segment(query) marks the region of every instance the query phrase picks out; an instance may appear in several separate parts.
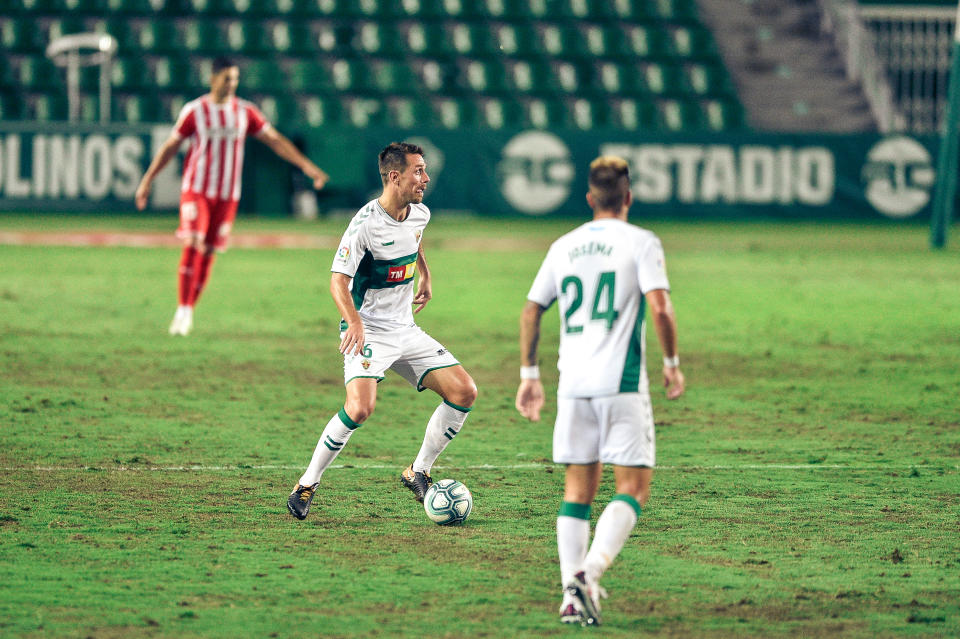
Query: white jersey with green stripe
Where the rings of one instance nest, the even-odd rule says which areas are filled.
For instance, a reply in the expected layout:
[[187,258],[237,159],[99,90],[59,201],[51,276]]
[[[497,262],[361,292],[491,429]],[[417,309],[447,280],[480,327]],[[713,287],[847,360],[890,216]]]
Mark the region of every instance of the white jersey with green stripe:
[[414,325],[412,305],[414,295],[413,284],[418,252],[423,232],[430,219],[430,210],[422,204],[411,203],[408,217],[401,223],[389,215],[374,199],[359,210],[344,233],[331,267],[332,271],[353,277],[350,288],[354,303],[366,328],[376,330],[391,330]]
[[645,294],[656,289],[669,290],[662,244],[654,233],[617,219],[604,218],[587,223],[562,236],[552,244],[528,294],[528,299],[546,308],[558,301],[561,323],[558,369],[560,373],[558,396],[572,398],[602,397],[624,392],[649,392],[644,352],[645,338]]

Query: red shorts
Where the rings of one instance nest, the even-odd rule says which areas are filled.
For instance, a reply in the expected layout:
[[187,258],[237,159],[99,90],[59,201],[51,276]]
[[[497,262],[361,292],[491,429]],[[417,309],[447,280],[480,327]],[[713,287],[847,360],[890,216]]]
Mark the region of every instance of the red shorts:
[[225,200],[211,200],[192,192],[185,192],[181,194],[180,211],[180,225],[176,233],[178,237],[185,239],[201,238],[206,246],[211,246],[218,250],[225,249],[237,211],[238,202]]

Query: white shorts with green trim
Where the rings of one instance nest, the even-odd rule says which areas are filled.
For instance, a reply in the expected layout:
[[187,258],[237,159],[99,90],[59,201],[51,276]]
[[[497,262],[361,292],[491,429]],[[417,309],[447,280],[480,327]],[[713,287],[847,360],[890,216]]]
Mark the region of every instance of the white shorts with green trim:
[[344,355],[344,374],[345,384],[356,378],[373,378],[379,381],[383,379],[387,370],[391,369],[420,391],[424,390],[422,383],[424,377],[433,370],[459,365],[459,361],[441,344],[417,326],[413,326],[393,331],[365,331],[365,344],[360,354]]
[[649,395],[645,393],[623,393],[617,395],[594,398],[558,398],[558,407],[553,439],[553,459],[555,463],[572,464],[587,464],[598,462],[624,466],[655,467],[655,439],[653,415]]

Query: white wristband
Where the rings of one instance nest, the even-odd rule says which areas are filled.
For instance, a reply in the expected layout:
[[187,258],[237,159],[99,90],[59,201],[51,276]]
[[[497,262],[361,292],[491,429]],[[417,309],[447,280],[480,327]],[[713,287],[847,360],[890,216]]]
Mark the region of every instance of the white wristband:
[[679,365],[679,359],[678,355],[671,357],[663,357],[663,366],[666,368],[677,368]]
[[540,378],[540,374],[539,367],[536,365],[532,366],[521,366],[520,371],[520,380],[537,380]]

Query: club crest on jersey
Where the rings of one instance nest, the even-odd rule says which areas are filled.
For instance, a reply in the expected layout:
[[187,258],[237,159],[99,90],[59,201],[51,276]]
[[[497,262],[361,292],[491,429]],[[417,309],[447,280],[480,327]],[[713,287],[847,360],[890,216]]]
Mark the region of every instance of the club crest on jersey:
[[395,283],[404,282],[414,277],[415,262],[412,262],[406,265],[392,266],[388,268],[386,281],[389,283]]
[[361,362],[361,366],[362,366],[364,370],[368,370],[371,364],[371,362],[370,361],[365,359]]

